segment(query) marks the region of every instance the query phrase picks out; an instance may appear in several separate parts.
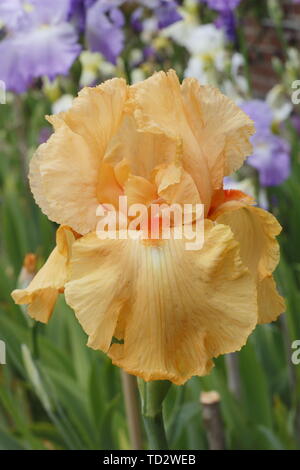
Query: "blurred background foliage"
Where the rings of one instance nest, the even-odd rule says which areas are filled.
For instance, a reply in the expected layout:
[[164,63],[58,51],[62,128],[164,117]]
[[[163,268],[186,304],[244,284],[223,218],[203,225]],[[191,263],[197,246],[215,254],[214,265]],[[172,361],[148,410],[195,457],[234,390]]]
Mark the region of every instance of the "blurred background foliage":
[[[68,96],[75,95],[83,84],[98,83],[110,76],[123,76],[132,81],[146,77],[156,70],[174,67],[183,79],[195,45],[183,44],[177,32],[168,34],[168,27],[147,27],[147,21],[158,12],[142,12],[144,22],[137,33],[130,22],[134,11],[147,2],[135,2],[121,5],[125,21],[119,28],[124,36],[123,46],[114,62],[105,57],[105,46],[96,53],[96,65],[85,66],[82,56],[75,61],[65,77],[59,77],[50,83],[45,77],[35,77],[24,93],[15,92],[13,84],[6,94],[6,104],[0,105],[0,243],[0,339],[6,342],[7,365],[0,365],[0,449],[130,449],[130,442],[122,391],[120,372],[105,355],[86,347],[86,338],[74,315],[61,296],[49,325],[37,324],[30,320],[24,308],[14,305],[9,293],[23,280],[19,278],[25,256],[33,252],[41,266],[53,248],[56,226],[45,217],[35,203],[29,189],[27,178],[28,163],[33,152],[49,131],[44,116],[64,107]],[[280,184],[261,185],[257,168],[249,165],[242,170],[236,184],[250,183],[258,199],[278,217],[283,227],[280,239],[282,257],[276,273],[279,289],[286,298],[287,312],[275,324],[259,326],[249,339],[247,345],[236,355],[240,388],[239,397],[229,382],[230,360],[223,357],[216,360],[216,366],[210,376],[202,378],[194,377],[184,386],[172,386],[165,404],[165,413],[170,449],[207,449],[209,445],[199,399],[201,392],[215,390],[221,395],[220,406],[227,449],[300,449],[300,367],[291,362],[292,342],[300,338],[300,164],[299,159],[300,151],[298,106],[290,108],[283,119],[273,120],[273,132],[289,143],[290,173]],[[236,1],[231,12],[235,18],[234,37],[224,39],[223,50],[226,54],[226,64],[219,69],[211,55],[201,70],[201,76],[233,94],[238,102],[257,98],[264,101],[269,88],[280,85],[281,108],[290,103],[291,83],[300,76],[297,60],[298,33],[288,28],[286,16],[294,6],[282,2]],[[273,52],[263,82],[258,80],[259,71],[247,35],[254,23],[258,32],[266,31],[267,24],[272,36],[268,44],[280,53]],[[201,28],[205,24],[213,25],[220,12],[211,8],[211,2],[188,1],[180,3],[178,12],[183,17],[176,24],[193,19],[193,27]],[[241,80],[231,74],[233,56],[236,51],[243,57]],[[80,41],[88,51],[81,32]],[[276,83],[269,83],[276,77]]]

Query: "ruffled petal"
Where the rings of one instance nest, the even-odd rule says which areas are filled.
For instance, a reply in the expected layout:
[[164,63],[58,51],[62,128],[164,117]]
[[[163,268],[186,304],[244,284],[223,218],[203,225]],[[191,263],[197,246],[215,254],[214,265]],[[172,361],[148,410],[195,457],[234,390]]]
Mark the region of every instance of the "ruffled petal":
[[171,162],[176,158],[178,150],[175,141],[162,134],[155,134],[144,132],[140,132],[137,127],[136,123],[132,116],[126,115],[123,120],[121,125],[116,134],[109,144],[104,160],[111,165],[115,165],[125,159],[128,164],[132,174],[146,178],[150,178],[153,170],[158,165]]
[[111,204],[118,208],[119,197],[123,194],[122,188],[118,181],[113,167],[103,161],[100,166],[99,173],[99,177],[97,185],[97,198],[100,204]]
[[107,148],[108,143],[117,130],[123,117],[124,108],[128,92],[128,87],[124,79],[118,78],[113,78],[96,87],[85,87],[79,92],[78,97],[74,99],[72,106],[69,110],[49,117],[49,121],[53,123],[56,128],[62,121],[75,133],[82,137],[97,156],[100,161],[102,159]]
[[174,140],[181,149],[183,168],[193,177],[199,192],[202,203],[209,207],[211,195],[211,181],[207,162],[187,120],[184,105],[180,84],[175,72],[171,70],[167,74],[163,72],[156,73],[148,79],[135,85],[130,88],[130,102],[128,105],[128,111],[132,113],[136,121],[139,130],[145,132],[157,134],[163,134],[169,138]]
[[59,293],[64,287],[67,280],[68,268],[72,245],[75,239],[75,235],[69,227],[60,227],[57,232],[57,245],[52,252],[44,265],[39,271],[26,289],[20,289],[14,290],[11,294],[16,304],[22,305],[28,303],[28,314],[34,319],[46,324],[50,318],[56,302]]
[[258,305],[259,323],[269,323],[277,319],[286,309],[285,301],[282,296],[278,293],[275,281],[273,276],[266,276],[263,280],[259,282],[257,287],[258,295]]
[[224,213],[217,218],[217,222],[229,225],[234,234],[235,238],[240,243],[240,253],[242,261],[249,269],[257,283],[258,297],[258,305],[259,323],[266,323],[275,320],[285,309],[284,299],[277,293],[272,274],[278,263],[280,254],[279,247],[276,237],[280,232],[281,228],[274,216],[263,209],[251,206],[245,206],[232,211]]
[[200,204],[201,202],[199,193],[195,183],[191,175],[184,170],[180,165],[173,163],[166,166],[162,166],[156,169],[155,174],[155,180],[158,195],[170,204]]
[[96,212],[99,202],[99,174],[102,160],[108,143],[121,121],[127,90],[125,82],[120,79],[113,79],[93,89],[85,88],[74,101],[73,107],[68,111],[49,118],[56,130],[47,143],[41,145],[32,159],[30,165],[30,185],[36,201],[47,216],[57,223],[70,226],[79,233],[84,234],[96,228],[97,221]]
[[233,101],[224,95],[216,88],[209,86],[201,86],[198,80],[190,78],[183,80],[182,87],[182,93],[185,106],[186,115],[190,126],[207,161],[211,177],[213,188],[217,189],[221,187],[224,176],[228,175],[240,168],[246,157],[252,154],[252,146],[249,140],[255,131],[254,123]]
[[84,330],[89,336],[88,345],[96,349],[100,349],[107,353],[110,346],[120,312],[130,299],[130,292],[133,287],[129,279],[129,254],[127,250],[128,240],[101,240],[93,233],[86,236],[74,243],[70,269],[71,273],[70,280],[65,287],[65,297],[68,304],[73,308],[78,319]]
[[129,207],[133,204],[141,204],[148,206],[151,202],[157,198],[157,194],[155,185],[150,182],[145,178],[140,176],[130,175],[124,186],[124,193],[127,197],[128,207]]
[[[137,240],[99,240],[95,234],[87,235],[74,243],[72,254],[70,281],[66,284],[65,293],[67,302],[75,311],[77,317],[89,337],[88,346],[106,351],[114,363],[131,373],[142,377],[146,380],[170,380],[177,384],[182,384],[192,376],[206,374],[211,370],[213,357],[240,349],[257,322],[256,290],[254,281],[248,271],[242,264],[238,254],[238,246],[229,227],[205,221],[205,244],[201,250],[189,251],[185,249],[185,240],[162,240],[153,245]],[[123,344],[111,344],[113,336],[123,340]]]
[[70,226],[79,233],[84,234],[95,228],[97,219],[96,212],[99,203],[97,197],[97,187],[99,171],[97,161],[86,142],[81,136],[71,131],[69,127],[63,124],[50,138],[47,143],[41,145],[31,160],[29,177],[31,190],[37,203],[49,219],[61,224]]

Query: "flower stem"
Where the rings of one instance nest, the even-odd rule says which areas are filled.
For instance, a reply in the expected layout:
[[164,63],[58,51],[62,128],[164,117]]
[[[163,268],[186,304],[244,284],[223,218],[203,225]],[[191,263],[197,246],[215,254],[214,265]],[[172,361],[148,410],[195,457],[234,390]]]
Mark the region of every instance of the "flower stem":
[[149,444],[150,450],[167,450],[168,446],[163,417],[162,405],[165,398],[170,387],[171,383],[167,381],[159,381],[145,382],[141,379],[138,380],[140,394],[142,403],[142,413]]
[[130,436],[131,446],[133,450],[142,450],[142,425],[140,415],[140,410],[138,393],[136,377],[129,374],[122,370],[121,372],[122,384],[124,396],[126,411],[128,425],[129,431]]
[[225,356],[225,360],[227,371],[228,383],[229,389],[238,401],[239,400],[241,399],[241,381],[239,365],[239,358],[237,353],[230,353]]
[[168,445],[164,425],[162,412],[161,412],[152,417],[143,415],[146,432],[148,438],[149,446],[151,450],[168,450]]

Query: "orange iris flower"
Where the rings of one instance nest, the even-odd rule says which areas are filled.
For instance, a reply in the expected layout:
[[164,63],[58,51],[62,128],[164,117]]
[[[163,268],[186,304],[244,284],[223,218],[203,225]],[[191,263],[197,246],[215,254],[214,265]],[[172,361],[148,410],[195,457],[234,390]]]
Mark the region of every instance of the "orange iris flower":
[[[245,113],[215,88],[201,85],[195,79],[185,79],[181,85],[174,71],[156,73],[149,79],[129,87],[123,79],[112,79],[94,88],[83,88],[70,110],[48,118],[56,130],[48,141],[40,146],[30,163],[30,183],[36,202],[50,219],[61,225],[57,233],[57,245],[44,266],[26,289],[13,291],[12,295],[16,303],[29,305],[29,314],[38,321],[47,322],[51,315],[58,293],[64,291],[65,297],[88,336],[88,346],[106,352],[115,364],[147,380],[169,380],[180,385],[192,376],[208,374],[213,365],[212,358],[241,349],[257,323],[273,322],[284,309],[284,301],[277,292],[272,274],[279,260],[279,249],[276,238],[281,228],[273,215],[255,206],[250,197],[238,191],[223,190],[223,178],[238,169],[251,151],[250,137],[255,131],[253,123]],[[127,195],[129,203],[149,204],[160,199],[168,204],[203,203],[205,208],[204,245],[200,250],[186,251],[184,239],[153,240],[149,243],[131,239],[99,239],[95,232],[99,204],[117,204],[120,195]]]

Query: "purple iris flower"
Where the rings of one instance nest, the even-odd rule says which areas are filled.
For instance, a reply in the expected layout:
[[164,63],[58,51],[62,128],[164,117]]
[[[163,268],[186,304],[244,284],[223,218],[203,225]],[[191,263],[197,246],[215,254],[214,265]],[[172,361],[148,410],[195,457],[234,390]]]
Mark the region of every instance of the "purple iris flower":
[[234,13],[234,9],[237,8],[241,1],[242,0],[199,0],[203,3],[206,3],[208,7],[214,10],[219,13],[219,14],[215,22],[216,26],[221,29],[225,32],[229,40],[233,41],[235,39],[236,23]]
[[215,23],[216,27],[223,30],[230,41],[234,41],[236,36],[236,20],[232,10],[225,10],[221,12],[215,21]]
[[90,6],[87,2],[87,0],[71,0],[69,15],[69,20],[70,20],[76,24],[80,33],[84,32],[85,28],[86,18],[86,9]]
[[252,100],[246,101],[242,103],[241,107],[248,116],[254,121],[256,128],[256,132],[266,132],[270,130],[272,123],[273,119],[273,115],[272,110],[268,104],[264,101],[259,99],[254,99]]
[[86,37],[89,47],[92,52],[100,52],[109,61],[114,64],[122,51],[124,46],[124,33],[122,28],[125,22],[123,14],[118,7],[123,3],[121,0],[97,0],[86,10]]
[[89,48],[92,52],[99,52],[109,61],[114,64],[122,51],[124,46],[124,33],[122,29],[125,22],[124,16],[120,8],[126,0],[71,0],[70,19],[77,27],[80,33],[85,33],[85,37]]
[[289,177],[290,171],[290,145],[286,140],[270,133],[264,136],[260,135],[254,136],[252,142],[254,146],[254,150],[253,155],[249,157],[247,163],[257,169],[259,173],[259,178],[261,186],[274,186],[279,185],[285,181]]
[[256,129],[256,133],[251,139],[253,146],[253,154],[248,158],[247,163],[251,166],[258,170],[260,183],[263,186],[273,186],[278,185],[285,181],[289,176],[290,172],[290,145],[285,139],[272,133],[271,127],[272,121],[272,112],[268,104],[261,100],[252,100],[243,103],[241,107],[250,117],[254,121]]
[[222,12],[226,10],[233,10],[240,4],[241,0],[199,0],[203,2],[204,2],[212,9],[219,12]]
[[0,43],[0,80],[4,81],[8,90],[22,93],[29,87],[34,79],[43,76],[47,76],[51,79],[60,74],[67,74],[74,61],[79,54],[81,49],[77,41],[78,39],[75,28],[67,21],[70,8],[70,0],[54,0],[47,2],[40,0],[12,0],[1,0],[0,15],[0,20],[4,23],[5,37]]
[[143,8],[139,7],[134,10],[131,15],[130,20],[131,25],[134,30],[139,33],[143,31],[143,20],[144,12]]
[[133,27],[136,31],[141,32],[143,29],[144,9],[146,8],[152,11],[153,15],[156,20],[157,29],[161,29],[165,28],[178,21],[182,19],[182,17],[178,11],[178,3],[174,0],[141,0],[138,2],[140,7],[134,10],[131,16],[131,23]]
[[22,15],[22,10],[20,0],[3,0],[0,4],[0,27],[5,26],[5,27],[15,29],[18,25],[21,19]]
[[161,29],[165,28],[178,21],[182,19],[182,17],[177,10],[178,6],[176,2],[172,0],[160,0],[154,10],[154,12],[158,22],[158,28]]
[[179,4],[174,0],[140,0],[137,2],[134,0],[71,0],[71,8],[70,17],[77,25],[80,32],[85,32],[85,35],[89,49],[93,52],[99,52],[111,63],[115,64],[124,47],[125,37],[123,28],[125,21],[121,6],[128,4],[133,3],[135,6],[130,19],[133,29],[138,32],[143,31],[145,13],[145,9],[152,11],[153,15],[156,20],[156,26],[158,30],[166,27],[182,18],[177,10]]

